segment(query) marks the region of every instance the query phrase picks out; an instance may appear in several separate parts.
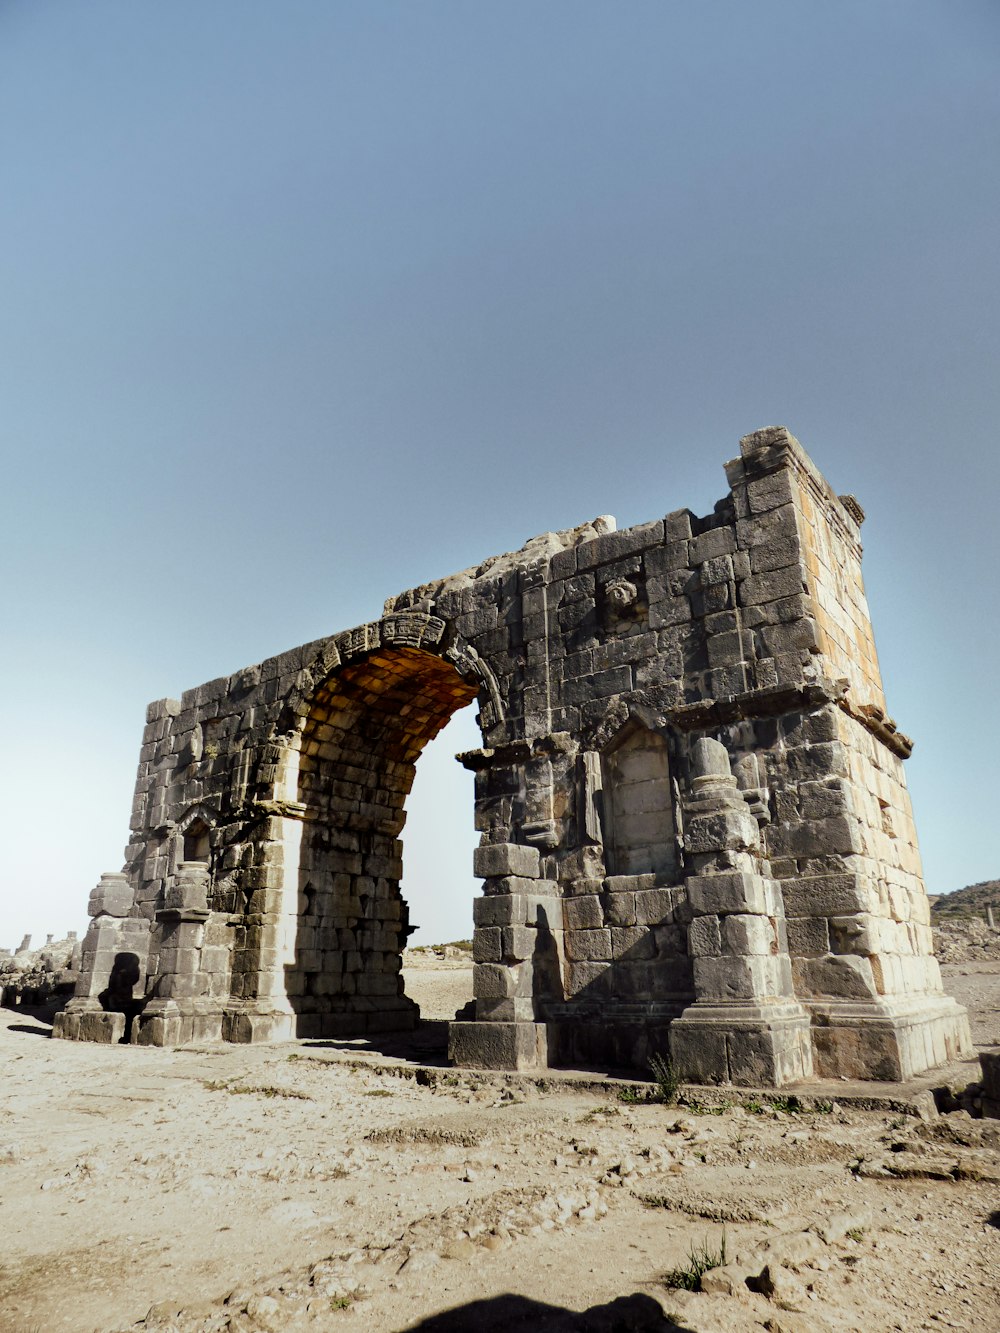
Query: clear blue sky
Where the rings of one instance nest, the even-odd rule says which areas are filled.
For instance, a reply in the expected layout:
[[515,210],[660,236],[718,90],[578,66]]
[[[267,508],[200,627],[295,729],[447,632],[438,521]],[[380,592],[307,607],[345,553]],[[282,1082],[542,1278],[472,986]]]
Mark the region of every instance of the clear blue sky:
[[[918,742],[908,770],[932,892],[1000,874],[995,838],[1000,250],[1000,6],[993,0],[789,0],[444,2],[5,0],[0,7],[0,423],[5,460],[0,509],[7,636],[2,661],[4,846],[0,941],[85,925],[86,894],[102,870],[120,869],[145,703],[379,614],[385,596],[606,511],[625,527],[685,505],[704,512],[726,491],[722,466],[745,431],[780,422],[797,434],[838,491],[854,491],[866,508],[866,577],[891,711]],[[469,934],[471,800],[457,765],[425,756],[406,887],[430,936]]]

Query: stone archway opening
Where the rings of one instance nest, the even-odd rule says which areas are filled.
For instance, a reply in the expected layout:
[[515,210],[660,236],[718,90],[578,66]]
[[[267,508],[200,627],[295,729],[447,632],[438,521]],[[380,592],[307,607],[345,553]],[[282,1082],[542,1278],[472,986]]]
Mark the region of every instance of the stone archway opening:
[[402,839],[404,846],[404,872],[401,889],[413,931],[404,954],[404,991],[418,1003],[423,1022],[453,1021],[460,1011],[467,1016],[473,1001],[473,956],[474,910],[481,888],[473,873],[473,860],[481,836],[469,814],[475,802],[475,774],[457,760],[457,756],[482,745],[476,703],[457,710],[439,734],[424,748],[417,766],[415,780],[406,804],[407,817]]
[[294,960],[286,969],[287,994],[296,1018],[296,1035],[308,1037],[352,1036],[413,1028],[419,1016],[417,1005],[405,994],[400,957],[411,932],[407,905],[400,890],[403,870],[401,833],[406,817],[405,805],[420,754],[457,711],[476,699],[478,682],[467,682],[450,662],[420,649],[396,646],[379,649],[338,669],[316,692],[302,730],[297,797],[304,810],[298,877],[298,908]]

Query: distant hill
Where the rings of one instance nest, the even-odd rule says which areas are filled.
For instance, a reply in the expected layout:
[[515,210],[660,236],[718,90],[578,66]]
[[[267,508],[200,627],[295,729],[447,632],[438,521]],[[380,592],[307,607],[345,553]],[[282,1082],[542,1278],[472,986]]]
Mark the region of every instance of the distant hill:
[[932,903],[932,913],[934,918],[938,919],[955,916],[983,915],[985,907],[992,906],[1000,925],[1000,879],[994,879],[969,886],[938,898]]

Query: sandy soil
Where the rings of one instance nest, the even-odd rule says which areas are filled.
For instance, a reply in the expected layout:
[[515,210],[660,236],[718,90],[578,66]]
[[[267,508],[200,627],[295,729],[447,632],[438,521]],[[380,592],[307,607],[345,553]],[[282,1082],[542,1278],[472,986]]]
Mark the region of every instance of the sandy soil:
[[[1000,1121],[971,1121],[964,1112],[929,1120],[838,1106],[804,1113],[739,1097],[724,1111],[621,1102],[612,1083],[477,1076],[448,1071],[434,1049],[440,1026],[422,1032],[427,1070],[354,1042],[161,1050],[49,1042],[47,1026],[11,1011],[0,1011],[0,1055],[4,1076],[0,1123],[0,1331],[119,1329],[137,1325],[184,1330],[631,1329],[830,1331],[995,1327],[1000,1270]],[[468,968],[420,966],[408,972],[408,987],[431,1016],[448,1017],[467,997]],[[990,972],[959,964],[948,984],[979,1008],[980,1040],[998,1040],[999,965]],[[672,1290],[663,1280],[669,1270],[687,1265],[693,1247],[719,1248],[725,1238],[729,1263],[706,1277],[709,1293]]]

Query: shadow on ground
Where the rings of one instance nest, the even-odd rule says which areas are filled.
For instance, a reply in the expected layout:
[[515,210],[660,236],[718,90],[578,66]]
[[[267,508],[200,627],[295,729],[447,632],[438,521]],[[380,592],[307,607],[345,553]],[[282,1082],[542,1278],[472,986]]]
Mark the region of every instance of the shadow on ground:
[[420,1022],[415,1030],[408,1032],[390,1032],[351,1038],[332,1038],[317,1040],[302,1040],[300,1044],[311,1049],[367,1052],[405,1060],[427,1066],[450,1067],[447,1055],[448,1039],[448,1022],[444,1020],[429,1020]]
[[9,1027],[7,1031],[18,1033],[42,1037],[51,1037],[51,1028],[36,1026],[29,1026],[25,1024],[14,1024]]
[[510,1329],[534,1333],[694,1333],[665,1315],[659,1303],[647,1294],[635,1293],[581,1312],[576,1312],[518,1295],[506,1294],[487,1300],[475,1301],[430,1317],[407,1328],[406,1333],[487,1333],[507,1333]]

